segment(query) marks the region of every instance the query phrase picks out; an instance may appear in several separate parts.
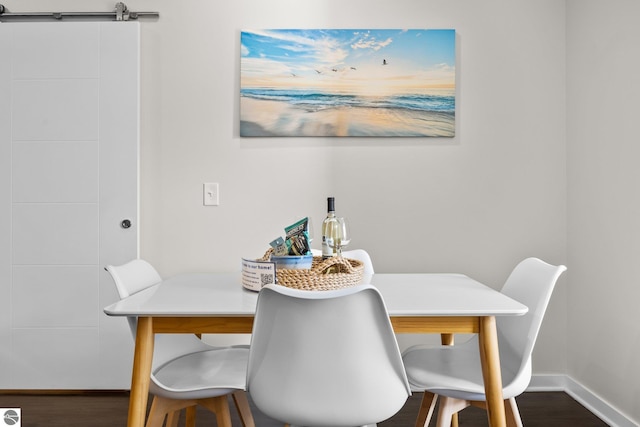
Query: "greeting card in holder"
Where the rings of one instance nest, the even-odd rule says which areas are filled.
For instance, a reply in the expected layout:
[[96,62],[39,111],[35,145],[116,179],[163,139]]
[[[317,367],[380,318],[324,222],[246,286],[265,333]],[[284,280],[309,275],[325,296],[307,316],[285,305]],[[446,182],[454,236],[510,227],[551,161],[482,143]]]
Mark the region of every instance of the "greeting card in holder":
[[244,288],[254,291],[259,291],[264,286],[268,284],[276,284],[276,268],[274,262],[252,260],[242,258],[242,284]]

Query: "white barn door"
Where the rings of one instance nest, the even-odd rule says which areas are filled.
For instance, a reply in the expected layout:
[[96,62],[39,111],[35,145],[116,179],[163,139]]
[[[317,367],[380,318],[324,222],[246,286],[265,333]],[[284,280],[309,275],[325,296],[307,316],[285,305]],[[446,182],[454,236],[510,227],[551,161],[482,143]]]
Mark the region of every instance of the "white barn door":
[[[120,264],[138,255],[139,44],[139,24],[129,22],[0,23],[0,389],[125,389],[131,385],[132,340],[124,319],[108,318],[102,311],[103,307],[117,300],[115,288],[104,268],[106,264]],[[125,218],[132,223],[128,229],[120,225]]]

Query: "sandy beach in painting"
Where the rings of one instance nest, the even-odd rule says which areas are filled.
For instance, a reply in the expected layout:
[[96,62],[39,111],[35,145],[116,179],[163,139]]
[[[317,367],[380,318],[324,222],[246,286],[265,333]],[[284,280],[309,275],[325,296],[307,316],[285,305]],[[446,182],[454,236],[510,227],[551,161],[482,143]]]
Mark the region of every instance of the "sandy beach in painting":
[[449,111],[428,111],[394,108],[351,106],[344,105],[325,108],[317,108],[280,101],[257,99],[241,96],[240,135],[246,137],[288,136],[380,136],[453,137],[455,132],[455,114]]

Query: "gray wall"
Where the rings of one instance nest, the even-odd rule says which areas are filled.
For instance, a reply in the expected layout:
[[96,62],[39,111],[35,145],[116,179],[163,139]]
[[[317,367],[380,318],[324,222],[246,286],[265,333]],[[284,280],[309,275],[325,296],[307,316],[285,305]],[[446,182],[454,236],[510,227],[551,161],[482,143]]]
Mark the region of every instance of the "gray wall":
[[640,86],[640,29],[637,24],[640,16],[640,2],[629,0],[619,0],[614,2],[572,0],[567,3],[567,64],[568,76],[567,83],[568,211],[568,264],[571,270],[567,309],[568,331],[568,374],[640,424],[640,325],[637,314],[640,297],[640,225],[638,221],[640,206],[638,194],[640,148],[638,135]]

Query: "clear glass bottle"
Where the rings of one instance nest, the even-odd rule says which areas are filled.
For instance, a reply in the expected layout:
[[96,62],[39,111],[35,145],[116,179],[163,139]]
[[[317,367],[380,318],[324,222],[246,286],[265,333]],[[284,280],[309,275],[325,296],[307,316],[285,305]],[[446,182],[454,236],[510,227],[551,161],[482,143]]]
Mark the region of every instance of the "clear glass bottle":
[[327,202],[328,205],[327,210],[327,215],[322,224],[322,255],[323,259],[329,258],[336,255],[335,250],[329,245],[330,241],[336,237],[338,223],[335,214],[335,197],[328,197]]

